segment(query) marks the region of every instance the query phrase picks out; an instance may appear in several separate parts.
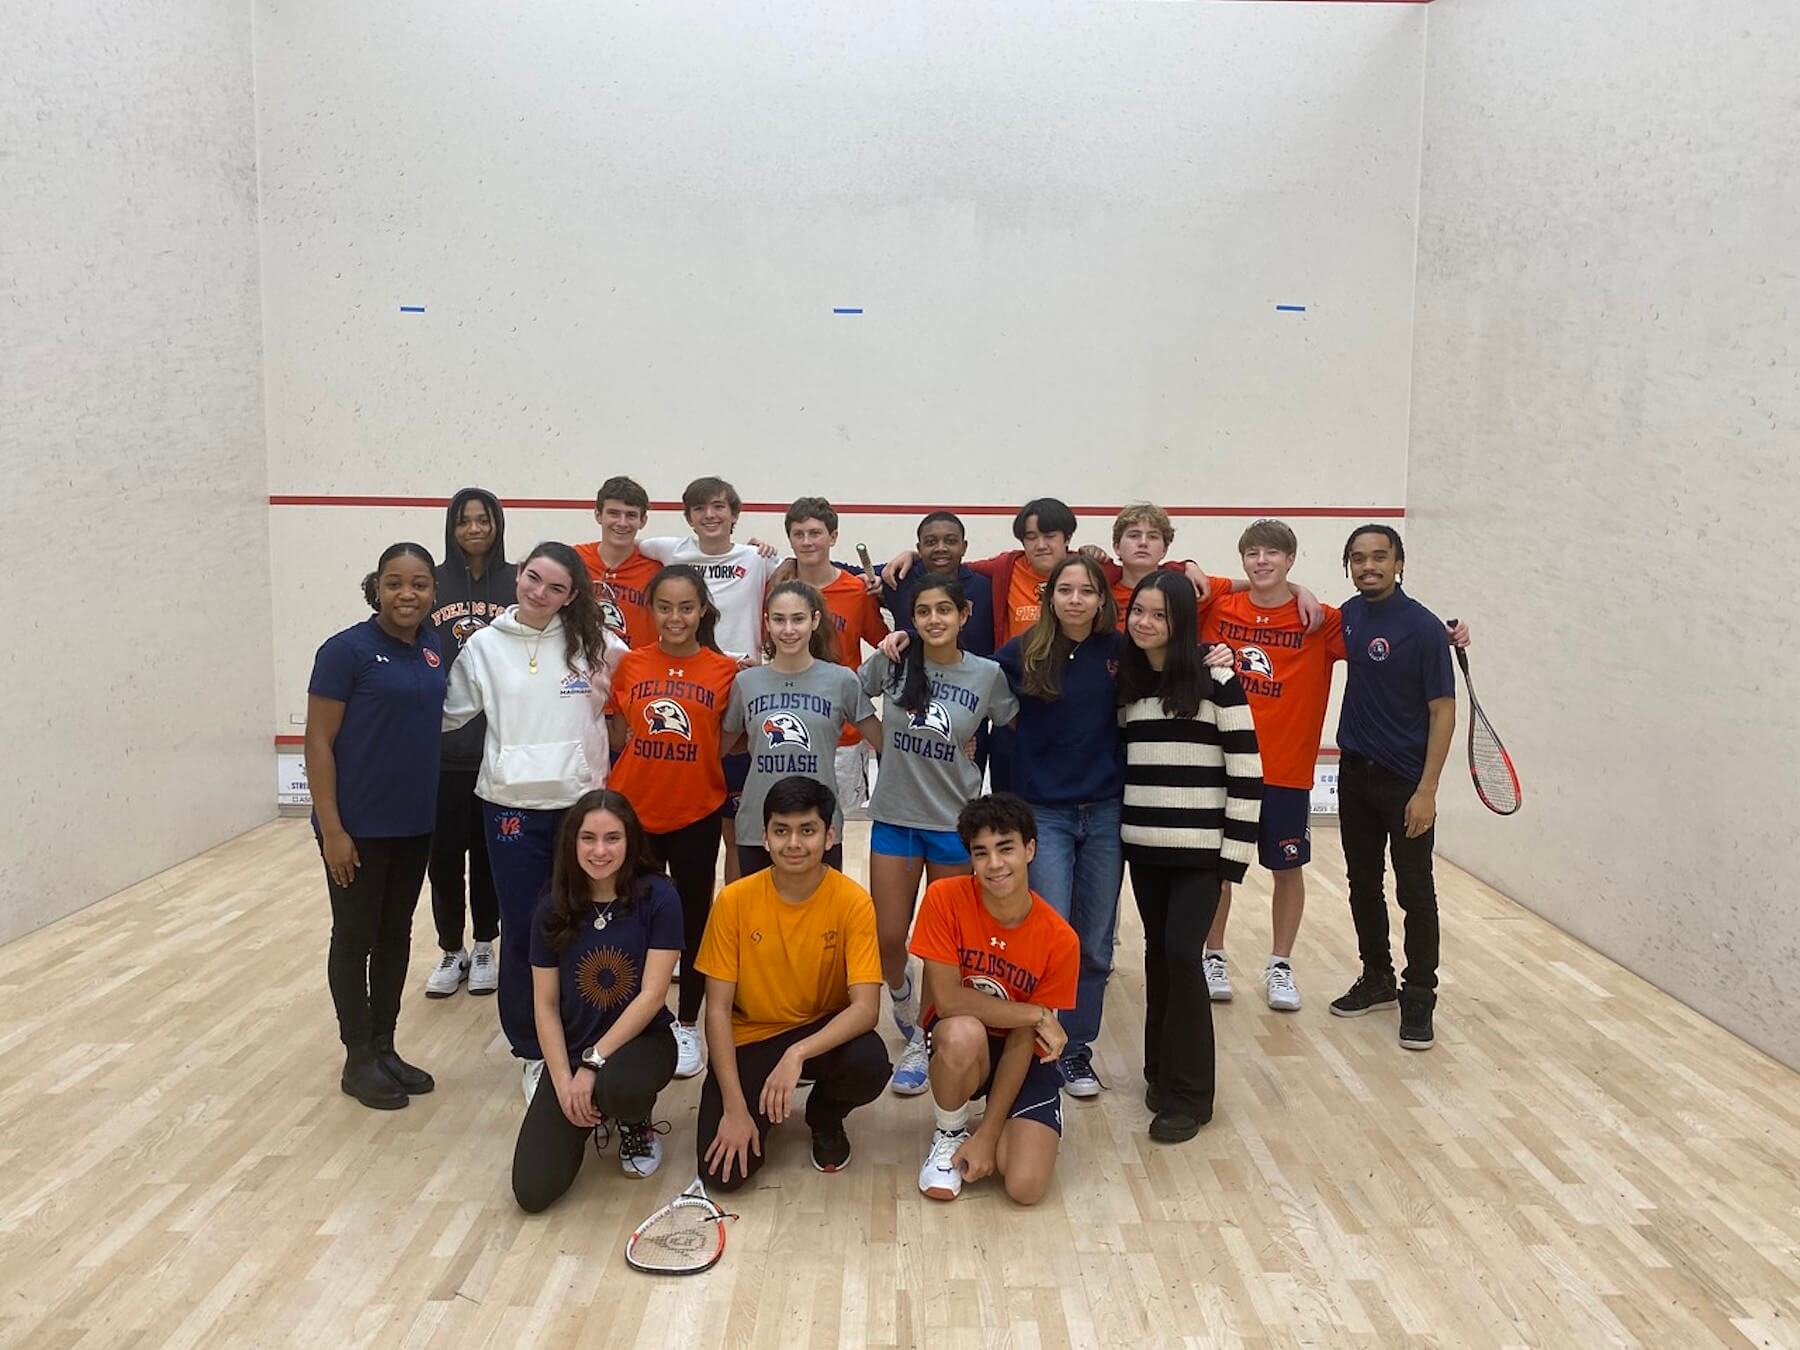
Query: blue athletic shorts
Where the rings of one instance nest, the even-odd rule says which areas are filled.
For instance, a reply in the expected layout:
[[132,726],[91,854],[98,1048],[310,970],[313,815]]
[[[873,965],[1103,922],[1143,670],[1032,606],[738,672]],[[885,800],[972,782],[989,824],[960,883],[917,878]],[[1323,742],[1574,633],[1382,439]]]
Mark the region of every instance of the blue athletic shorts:
[[922,858],[929,862],[944,865],[969,864],[970,856],[955,831],[936,831],[894,825],[875,820],[871,835],[871,848],[873,853],[906,858]]
[[1263,867],[1271,871],[1292,870],[1310,862],[1310,789],[1264,785],[1259,828],[1258,857]]
[[727,789],[727,795],[720,811],[723,819],[735,819],[747,779],[750,763],[750,754],[746,753],[723,756],[723,766]]
[[[1031,1120],[1051,1128],[1060,1136],[1062,1132],[1061,1090],[1065,1081],[1059,1066],[1055,1061],[1047,1063],[1033,1056],[1012,1107],[1008,1113],[1008,1119]],[[986,1097],[991,1089],[994,1075],[1006,1044],[1006,1038],[989,1035],[989,1072],[972,1096],[977,1099]],[[928,1054],[932,1049],[930,1031],[928,1027],[926,1034]]]

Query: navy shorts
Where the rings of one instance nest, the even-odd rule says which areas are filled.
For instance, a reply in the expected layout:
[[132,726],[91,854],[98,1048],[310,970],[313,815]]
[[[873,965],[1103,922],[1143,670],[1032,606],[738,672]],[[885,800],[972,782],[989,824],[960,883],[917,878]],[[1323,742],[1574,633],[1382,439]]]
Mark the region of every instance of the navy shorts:
[[[1046,1062],[1033,1056],[1007,1119],[1031,1120],[1051,1128],[1060,1136],[1062,1132],[1061,1090],[1065,1081],[1058,1062]],[[990,1064],[986,1077],[973,1093],[973,1099],[985,1098],[989,1093],[1007,1038],[990,1035],[988,1048]],[[933,1049],[929,1027],[926,1032],[928,1054]]]
[[722,758],[727,793],[720,815],[725,819],[736,819],[750,765],[750,754],[746,753],[727,755]]
[[1295,870],[1310,861],[1310,789],[1264,785],[1259,828],[1258,857],[1262,866],[1271,871]]

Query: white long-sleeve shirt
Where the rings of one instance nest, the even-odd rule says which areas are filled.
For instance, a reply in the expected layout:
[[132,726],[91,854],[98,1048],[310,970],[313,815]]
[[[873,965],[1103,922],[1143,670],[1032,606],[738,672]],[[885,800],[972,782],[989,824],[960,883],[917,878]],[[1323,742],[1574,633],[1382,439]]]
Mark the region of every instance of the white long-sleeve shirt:
[[[516,604],[486,627],[473,634],[452,667],[442,725],[447,732],[485,712],[486,733],[475,793],[496,805],[532,810],[567,809],[585,792],[604,785],[610,761],[605,713],[612,677],[626,646],[608,631],[602,669],[591,673],[579,656],[573,669],[565,659],[564,625],[559,615],[540,632],[519,621]],[[534,654],[538,670],[529,669]]]

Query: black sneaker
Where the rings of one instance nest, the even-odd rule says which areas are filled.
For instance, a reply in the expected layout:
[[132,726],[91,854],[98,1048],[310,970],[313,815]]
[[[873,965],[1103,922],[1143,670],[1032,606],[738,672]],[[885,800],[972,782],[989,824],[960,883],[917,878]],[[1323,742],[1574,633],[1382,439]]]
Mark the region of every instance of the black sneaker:
[[818,1124],[809,1123],[812,1137],[811,1158],[814,1168],[823,1173],[833,1173],[843,1170],[851,1158],[851,1145],[841,1119]]
[[1330,1010],[1335,1016],[1350,1017],[1360,1016],[1374,1010],[1394,1007],[1398,1001],[1398,991],[1392,974],[1375,978],[1366,973],[1359,977],[1348,991],[1330,1004]]
[[1399,1042],[1402,1047],[1412,1050],[1428,1050],[1434,1044],[1433,1015],[1436,999],[1434,991],[1408,987],[1399,993],[1400,1014]]
[[1153,1140],[1163,1143],[1182,1143],[1194,1138],[1205,1122],[1183,1110],[1158,1111],[1150,1124],[1148,1133]]

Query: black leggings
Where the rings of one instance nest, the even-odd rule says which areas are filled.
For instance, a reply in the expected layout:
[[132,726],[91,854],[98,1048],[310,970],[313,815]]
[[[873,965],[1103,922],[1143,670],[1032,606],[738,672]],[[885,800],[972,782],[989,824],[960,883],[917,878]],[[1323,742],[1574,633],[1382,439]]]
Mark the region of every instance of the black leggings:
[[[515,1197],[522,1210],[539,1213],[568,1191],[582,1166],[592,1129],[572,1124],[563,1111],[554,1084],[546,1070],[525,1113],[517,1139],[512,1174]],[[652,1026],[612,1053],[595,1076],[594,1106],[613,1125],[649,1122],[657,1095],[672,1079],[678,1058],[674,1038],[667,1024]],[[582,1048],[570,1045],[567,1049],[576,1070]]]
[[339,887],[326,872],[333,918],[327,972],[342,1042],[351,1049],[369,1045],[373,1038],[393,1037],[410,955],[412,920],[427,866],[431,835],[395,838],[352,838],[360,861],[349,887]]
[[1193,1115],[1203,1124],[1212,1118],[1215,1089],[1215,1051],[1211,1004],[1203,966],[1206,936],[1218,908],[1221,882],[1216,872],[1131,861],[1129,865],[1132,888],[1145,931],[1146,1009],[1144,1052],[1146,1081],[1156,1085],[1166,1107]]
[[678,999],[679,1021],[690,1025],[697,1021],[705,989],[705,979],[694,966],[711,909],[721,837],[721,816],[717,809],[703,818],[664,834],[646,833],[651,852],[669,871],[681,901],[684,923],[684,945]]
[[477,770],[444,769],[440,773],[437,810],[429,864],[432,908],[439,946],[442,951],[460,952],[464,944],[464,860],[467,856],[467,907],[473,921],[473,938],[477,943],[494,941],[500,934],[499,907],[487,850],[484,814],[474,792]]
[[[709,1188],[730,1191],[739,1187],[759,1170],[767,1155],[771,1123],[757,1107],[764,1083],[791,1045],[823,1028],[832,1018],[826,1017],[761,1041],[735,1047],[739,1083],[763,1149],[760,1155],[752,1150],[747,1159],[747,1174],[738,1172],[735,1160],[730,1181],[708,1170],[705,1159],[724,1117],[723,1097],[714,1074],[710,1069],[703,1086],[697,1120],[697,1157],[699,1174]],[[885,1091],[893,1071],[885,1046],[877,1034],[869,1030],[834,1049],[805,1061],[801,1075],[814,1081],[806,1096],[804,1116],[809,1125],[841,1121],[854,1109],[875,1100]]]

